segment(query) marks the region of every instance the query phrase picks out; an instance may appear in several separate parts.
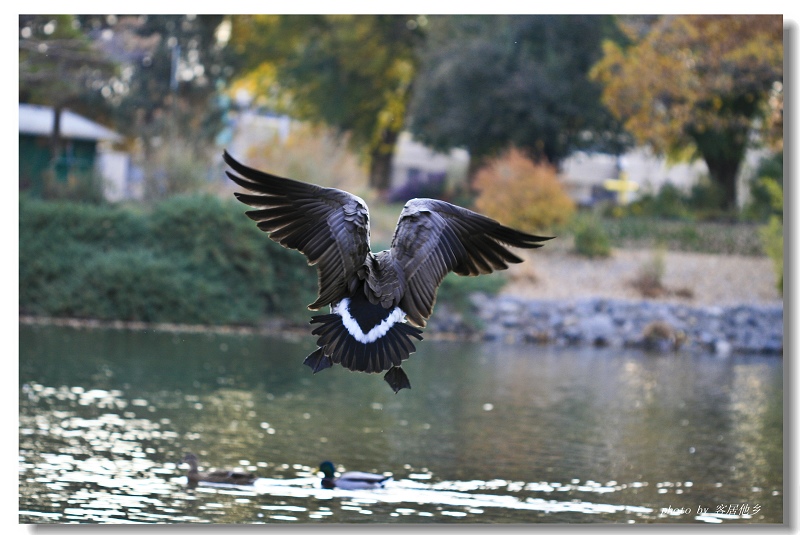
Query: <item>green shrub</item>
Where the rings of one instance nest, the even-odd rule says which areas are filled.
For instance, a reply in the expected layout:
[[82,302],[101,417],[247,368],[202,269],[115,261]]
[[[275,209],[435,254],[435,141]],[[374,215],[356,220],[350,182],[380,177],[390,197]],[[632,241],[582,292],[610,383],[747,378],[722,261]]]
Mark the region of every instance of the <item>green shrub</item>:
[[608,257],[611,253],[610,239],[603,225],[599,219],[593,216],[582,216],[577,218],[573,221],[572,228],[574,239],[574,249],[578,254],[592,258],[597,257]]
[[725,193],[722,187],[707,177],[703,177],[692,186],[688,194],[671,183],[666,183],[656,192],[645,192],[634,202],[626,206],[614,206],[609,209],[611,215],[618,218],[627,216],[659,218],[669,220],[695,221],[700,220],[735,220],[736,216],[723,208],[725,204]]
[[731,214],[724,209],[726,201],[724,189],[718,183],[705,176],[691,187],[689,195],[685,199],[685,203],[693,218],[700,220],[719,220],[728,218]]
[[[754,179],[750,182],[750,199],[743,211],[743,217],[748,220],[762,222],[767,222],[772,214],[776,213],[775,200],[780,198],[782,204],[783,174],[783,153],[780,152],[760,160]],[[782,206],[777,210],[782,212]],[[780,191],[780,197],[777,196]]]
[[56,178],[57,171],[51,168],[44,175],[42,197],[49,200],[59,200],[97,204],[102,204],[104,200],[102,176],[91,168],[74,169],[70,170],[64,180]]
[[19,206],[20,242],[23,237],[42,236],[57,244],[66,241],[73,241],[88,244],[102,248],[118,247],[122,243],[129,244],[140,243],[146,235],[146,220],[142,216],[131,211],[108,205],[94,205],[64,201],[42,201],[21,196]]
[[298,252],[288,250],[273,242],[243,213],[249,208],[233,200],[224,202],[210,195],[177,196],[159,204],[153,212],[152,225],[155,242],[162,251],[180,255],[185,260],[188,272],[197,275],[203,274],[226,281],[233,297],[238,299],[255,298],[264,303],[262,313],[280,313],[296,316],[305,310],[305,305],[314,301],[316,286],[316,269],[308,266],[304,257]]
[[48,235],[29,234],[21,229],[19,245],[19,301],[20,313],[46,316],[61,315],[59,312],[70,299],[65,293],[65,286],[73,276],[75,268],[84,262],[96,251],[91,247],[72,240],[51,239]]
[[650,217],[655,217],[669,219],[690,219],[690,212],[687,206],[686,197],[680,189],[670,183],[666,183],[661,187],[657,193],[644,193],[638,199],[623,209],[623,214]]
[[489,276],[465,277],[456,275],[452,273],[444,278],[437,294],[437,301],[446,302],[452,304],[458,309],[468,309],[469,297],[472,293],[480,292],[492,295],[497,294],[506,282],[502,273],[496,273]]
[[273,243],[243,214],[245,207],[234,201],[224,202],[209,196],[175,197],[156,205],[152,212],[137,212],[123,207],[95,206],[24,200],[20,201],[20,312],[28,314],[153,321],[202,323],[256,323],[276,313],[294,320],[307,319],[306,305],[314,300],[316,287],[315,269],[307,266],[303,256]]
[[775,271],[778,279],[777,284],[778,291],[782,294],[783,290],[783,225],[782,218],[774,214],[770,219],[769,223],[760,229],[760,235],[764,243],[764,248],[767,254],[772,260]]
[[145,249],[117,250],[93,256],[76,270],[75,276],[67,283],[65,307],[57,311],[57,315],[150,322],[163,321],[186,323],[215,323],[228,322],[237,323],[258,321],[259,309],[251,311],[237,306],[237,300],[228,294],[224,281],[207,277],[191,275],[171,258]]
[[601,222],[611,241],[618,247],[648,248],[663,244],[670,250],[723,254],[762,255],[764,251],[756,225],[743,223],[735,224],[716,222],[698,222],[637,217],[624,217],[619,219],[605,218]]
[[73,298],[65,293],[78,268],[82,266],[94,255],[117,248],[122,244],[132,246],[141,241],[146,233],[146,225],[144,219],[132,213],[105,205],[92,205],[62,201],[40,201],[21,196],[19,204],[19,290],[20,310],[24,313],[44,315],[60,315]]
[[743,217],[745,220],[761,222],[768,221],[770,217],[774,212],[772,205],[773,194],[771,190],[775,187],[780,187],[774,179],[767,177],[760,177],[751,182],[750,191],[750,200],[743,210]]
[[772,260],[778,279],[777,286],[779,291],[783,293],[783,195],[782,185],[776,179],[763,178],[762,182],[766,195],[769,207],[771,211],[768,223],[760,228],[760,236],[766,253]]
[[[268,239],[244,213],[248,208],[234,200],[224,201],[209,195],[175,196],[155,204],[150,211],[122,206],[94,206],[62,202],[48,202],[25,199],[20,200],[19,257],[19,309],[22,314],[135,321],[216,324],[255,324],[275,316],[298,322],[307,322],[310,314],[305,305],[314,301],[317,287],[316,272],[299,252],[287,250]],[[496,293],[504,283],[503,276],[479,277],[457,277],[453,275],[445,278],[439,292],[439,299],[456,307],[467,306],[469,294],[476,291]]]

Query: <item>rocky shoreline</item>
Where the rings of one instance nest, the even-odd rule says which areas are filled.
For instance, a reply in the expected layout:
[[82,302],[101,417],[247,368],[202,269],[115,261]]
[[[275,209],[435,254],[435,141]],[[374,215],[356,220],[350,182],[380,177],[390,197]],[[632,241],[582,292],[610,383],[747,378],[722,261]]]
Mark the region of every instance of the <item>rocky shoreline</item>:
[[732,306],[693,306],[655,301],[629,301],[604,298],[590,298],[571,300],[531,300],[507,295],[491,296],[474,293],[471,298],[480,325],[465,321],[463,314],[442,310],[439,305],[426,330],[430,334],[458,337],[473,336],[489,342],[551,344],[559,346],[580,345],[639,348],[666,351],[678,350],[709,351],[723,355],[734,353],[783,355],[783,304],[771,305],[744,304]]
[[[779,356],[783,354],[783,305],[745,304],[729,306],[694,306],[656,301],[630,301],[596,297],[571,300],[535,300],[507,295],[491,296],[476,292],[470,298],[473,309],[468,315],[454,310],[446,303],[439,303],[424,333],[426,339],[472,340],[510,344],[550,344],[561,346],[627,347],[661,351],[686,350],[721,354],[766,354]],[[74,328],[96,328],[174,332],[205,332],[223,334],[264,334],[299,339],[309,332],[308,326],[276,319],[256,327],[168,324],[65,318],[51,318],[20,316],[20,323],[31,325],[57,325]]]

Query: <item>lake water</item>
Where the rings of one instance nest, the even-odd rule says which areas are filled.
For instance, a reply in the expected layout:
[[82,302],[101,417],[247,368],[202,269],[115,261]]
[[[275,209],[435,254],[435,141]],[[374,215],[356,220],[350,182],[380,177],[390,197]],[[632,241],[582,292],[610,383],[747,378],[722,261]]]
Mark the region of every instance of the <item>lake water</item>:
[[[337,366],[314,375],[301,362],[314,348],[311,335],[292,340],[264,336],[97,330],[20,325],[19,520],[23,523],[591,523],[779,523],[783,521],[783,361],[777,357],[659,354],[603,349],[560,349],[543,346],[425,342],[404,366],[413,388],[394,394],[380,376],[350,372]],[[372,491],[321,490],[316,467],[328,458],[340,469],[391,473],[395,479],[384,489]],[[202,467],[255,471],[260,477],[252,487],[211,485],[187,488],[181,457],[189,450],[199,455]]]

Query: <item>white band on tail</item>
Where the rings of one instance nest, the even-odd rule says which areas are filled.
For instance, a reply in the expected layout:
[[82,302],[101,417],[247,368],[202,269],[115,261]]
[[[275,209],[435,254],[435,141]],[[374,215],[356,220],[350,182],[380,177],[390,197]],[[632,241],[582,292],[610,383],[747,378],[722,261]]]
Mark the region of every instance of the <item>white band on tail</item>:
[[332,308],[332,312],[341,316],[343,324],[349,333],[358,341],[365,344],[374,342],[386,334],[391,328],[395,324],[399,322],[405,322],[405,313],[399,307],[395,307],[393,311],[379,324],[372,328],[368,333],[364,333],[354,318],[353,318],[348,309],[350,301],[349,298],[344,298]]

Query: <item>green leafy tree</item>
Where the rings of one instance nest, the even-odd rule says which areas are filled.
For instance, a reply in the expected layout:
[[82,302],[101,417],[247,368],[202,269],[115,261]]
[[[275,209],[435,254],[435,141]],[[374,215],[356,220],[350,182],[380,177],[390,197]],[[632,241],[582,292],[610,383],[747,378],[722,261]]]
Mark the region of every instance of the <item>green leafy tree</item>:
[[[152,197],[183,191],[202,178],[214,138],[224,125],[225,103],[220,97],[221,91],[235,71],[235,56],[227,45],[229,22],[221,15],[152,15],[146,16],[86,15],[79,18],[87,33],[122,65],[121,72],[105,90],[106,98],[114,105],[114,117],[119,129],[129,136],[142,151],[141,158],[148,171],[146,179],[147,192]],[[187,181],[186,176],[195,177]]]
[[743,208],[742,215],[746,220],[762,222],[766,220],[773,214],[774,192],[772,183],[777,184],[782,191],[784,174],[783,163],[783,151],[764,157],[759,164],[755,176],[750,183],[750,199],[747,205]]
[[424,142],[440,150],[458,146],[468,149],[475,162],[496,155],[513,144],[535,160],[543,160],[556,165],[572,151],[584,148],[603,149],[618,153],[626,141],[618,124],[600,102],[601,87],[587,78],[588,71],[599,58],[601,40],[615,35],[614,19],[604,16],[449,16],[432,18],[420,73],[416,82],[411,107],[411,125],[413,133]]
[[757,124],[762,124],[763,139],[779,147],[782,143],[783,23],[781,16],[699,16],[663,16],[653,20],[638,18],[628,19],[621,24],[632,42],[628,47],[607,40],[603,45],[604,57],[593,69],[592,78],[604,84],[603,101],[639,142],[649,144],[656,152],[674,155],[694,150],[707,164],[711,178],[725,190],[725,208],[734,209],[737,201],[736,178],[743,156]]
[[400,15],[340,15],[288,16],[240,16],[233,19],[233,45],[241,55],[250,76],[259,79],[256,85],[268,96],[270,105],[301,119],[323,122],[343,132],[350,132],[352,145],[366,153],[369,159],[371,185],[379,190],[388,188],[391,157],[404,121],[412,84],[417,68],[416,50],[423,37],[422,28],[426,19]]
[[113,60],[84,33],[78,19],[71,15],[19,15],[19,101],[50,106],[54,109],[54,126],[51,139],[51,149],[54,160],[60,157],[63,149],[61,135],[61,113],[67,107],[72,107],[79,111],[86,112],[94,118],[99,118],[97,104],[102,103],[101,90],[117,70]]

